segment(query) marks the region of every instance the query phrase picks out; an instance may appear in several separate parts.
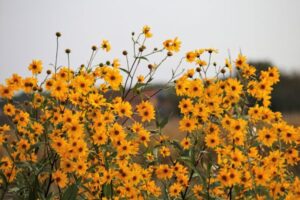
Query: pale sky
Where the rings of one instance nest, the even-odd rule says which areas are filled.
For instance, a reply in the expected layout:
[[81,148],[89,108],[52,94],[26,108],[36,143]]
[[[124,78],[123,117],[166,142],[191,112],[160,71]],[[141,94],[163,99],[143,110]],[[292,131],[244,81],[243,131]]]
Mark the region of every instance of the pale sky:
[[[146,24],[152,27],[154,37],[148,43],[151,47],[160,46],[165,39],[179,37],[182,41],[182,51],[160,70],[160,74],[157,78],[158,82],[165,80],[171,76],[170,70],[185,52],[193,49],[210,47],[217,48],[220,52],[217,56],[217,61],[223,61],[227,56],[228,48],[234,58],[240,50],[251,60],[269,60],[278,66],[281,71],[291,72],[300,70],[300,0],[150,0],[146,1],[138,0],[33,0],[0,0],[0,84],[12,74],[30,75],[26,68],[32,59],[42,59],[46,68],[50,68],[49,64],[54,63],[55,51],[55,32],[60,31],[63,35],[61,39],[59,64],[66,65],[67,59],[63,52],[66,48],[72,49],[71,64],[77,66],[88,61],[91,52],[90,47],[95,44],[99,45],[102,39],[108,39],[112,45],[112,52],[108,54],[102,52],[96,57],[97,62],[118,57],[122,58],[121,52],[125,49],[132,50],[131,35],[132,31],[138,32]],[[145,62],[141,69],[146,68],[147,64]],[[185,64],[187,68],[193,67]]]

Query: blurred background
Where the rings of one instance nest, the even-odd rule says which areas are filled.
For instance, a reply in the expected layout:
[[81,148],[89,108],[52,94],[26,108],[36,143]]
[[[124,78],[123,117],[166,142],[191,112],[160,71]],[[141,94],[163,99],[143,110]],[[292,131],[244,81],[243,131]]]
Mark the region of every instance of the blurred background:
[[[31,75],[26,69],[32,59],[42,59],[46,69],[51,69],[50,64],[54,62],[56,45],[55,38],[55,32],[60,31],[62,35],[60,44],[59,65],[67,65],[67,58],[62,51],[67,48],[72,49],[71,60],[71,65],[75,67],[88,62],[92,45],[99,45],[103,39],[108,39],[112,45],[112,50],[110,54],[102,53],[98,54],[95,63],[112,59],[116,57],[122,58],[122,51],[126,49],[130,51],[132,46],[131,31],[139,32],[144,25],[148,25],[152,28],[153,36],[149,42],[151,47],[161,47],[163,41],[170,38],[179,37],[182,42],[182,48],[180,56],[174,56],[160,70],[154,81],[159,84],[169,79],[171,75],[171,70],[186,51],[202,48],[210,47],[219,49],[219,53],[213,59],[217,62],[222,63],[230,51],[231,58],[235,58],[240,51],[247,56],[250,63],[261,69],[270,66],[277,66],[281,72],[281,82],[274,87],[272,109],[283,112],[285,118],[292,124],[300,125],[300,21],[300,0],[242,0],[209,0],[154,0],[150,1],[130,0],[126,1],[122,0],[90,0],[86,1],[78,0],[25,0],[0,0],[0,83],[4,83],[5,79],[15,72],[25,76]],[[167,107],[174,110],[177,102],[171,91],[166,91],[157,95],[157,101],[168,115]],[[147,72],[147,65],[141,67],[140,72]],[[186,64],[185,68],[193,68]]]

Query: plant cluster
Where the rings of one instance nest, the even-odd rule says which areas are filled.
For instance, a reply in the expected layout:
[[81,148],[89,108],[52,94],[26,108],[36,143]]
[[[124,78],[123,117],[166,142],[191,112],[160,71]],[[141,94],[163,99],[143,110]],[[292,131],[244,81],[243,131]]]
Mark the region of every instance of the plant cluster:
[[[58,49],[53,70],[47,70],[45,78],[41,80],[40,75],[43,70],[43,63],[39,60],[33,60],[29,66],[32,76],[24,77],[14,73],[0,88],[0,97],[5,104],[2,110],[8,122],[0,126],[0,137],[1,153],[0,161],[1,193],[2,199],[10,195],[17,199],[204,199],[288,199],[292,200],[300,198],[300,180],[292,171],[292,166],[297,166],[299,159],[300,128],[290,125],[283,120],[281,113],[270,110],[272,86],[280,81],[277,67],[271,67],[256,76],[255,68],[247,63],[247,58],[241,54],[234,60],[226,59],[223,65],[212,62],[212,56],[217,53],[216,49],[208,48],[189,51],[180,60],[177,66],[170,72],[171,77],[165,86],[150,94],[145,92],[154,79],[157,69],[176,53],[180,51],[181,42],[177,37],[164,41],[161,48],[147,50],[146,43],[152,36],[151,28],[145,25],[139,35],[132,34],[133,48],[132,57],[126,50],[122,53],[127,62],[123,66],[118,58],[95,65],[93,61],[99,51],[109,52],[111,48],[109,41],[105,40],[98,46],[93,46],[90,61],[76,69],[71,68],[69,61],[71,50],[66,48],[68,66],[57,65]],[[164,135],[164,126],[169,123],[167,118],[161,118],[152,100],[157,93],[174,86],[177,96],[181,98],[179,106],[181,114],[178,127],[183,138],[179,141]],[[18,102],[13,98],[20,90],[28,96],[28,101]],[[162,58],[157,64],[151,61],[152,55],[158,55]],[[149,69],[146,74],[138,74],[138,69],[145,66]],[[185,71],[180,70],[183,63],[192,67]],[[61,33],[56,33],[58,44]],[[209,76],[209,71],[216,72],[213,76]]]

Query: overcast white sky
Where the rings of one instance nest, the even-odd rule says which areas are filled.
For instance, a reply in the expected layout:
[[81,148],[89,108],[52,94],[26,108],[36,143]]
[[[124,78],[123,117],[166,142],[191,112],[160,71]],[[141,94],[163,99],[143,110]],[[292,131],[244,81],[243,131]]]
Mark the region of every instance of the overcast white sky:
[[[217,60],[227,56],[227,48],[231,51],[233,58],[238,54],[240,48],[251,60],[269,60],[278,65],[281,71],[300,71],[300,0],[294,0],[152,0],[148,1],[136,0],[46,0],[0,0],[0,83],[3,83],[5,78],[16,72],[25,75],[31,75],[26,69],[32,59],[41,59],[45,63],[45,67],[49,69],[49,63],[54,63],[55,49],[55,32],[60,31],[64,35],[61,39],[61,54],[59,58],[59,64],[66,65],[66,56],[62,53],[65,48],[72,48],[71,63],[76,66],[82,63],[87,63],[91,52],[90,47],[94,44],[100,44],[102,39],[109,39],[112,45],[112,53],[108,55],[100,52],[96,61],[105,60],[109,58],[120,57],[123,49],[131,50],[130,32],[138,31],[146,24],[152,27],[154,35],[151,44],[158,46],[163,40],[177,36],[183,41],[182,52],[197,48],[214,47],[220,50]],[[170,70],[176,62],[173,57],[169,64],[164,66],[157,80],[166,80],[170,74]]]

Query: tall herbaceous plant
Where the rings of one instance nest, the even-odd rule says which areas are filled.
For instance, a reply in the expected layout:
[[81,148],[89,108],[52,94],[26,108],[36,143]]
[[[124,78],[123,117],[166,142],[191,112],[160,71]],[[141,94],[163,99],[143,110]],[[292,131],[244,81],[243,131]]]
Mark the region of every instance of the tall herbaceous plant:
[[[149,89],[154,78],[158,76],[157,69],[161,67],[180,51],[181,42],[177,37],[164,41],[161,47],[152,49],[148,43],[152,36],[151,27],[145,26],[140,34],[132,34],[133,50],[128,52],[120,50],[125,62],[121,63],[118,58],[95,65],[94,58],[110,51],[111,47],[109,40],[105,40],[100,44],[92,47],[92,54],[88,63],[77,68],[68,65],[63,67],[57,63],[58,49],[52,70],[43,71],[43,63],[39,60],[33,60],[28,67],[32,75],[25,78],[15,73],[0,85],[0,95],[3,106],[0,133],[1,156],[0,158],[1,198],[30,199],[197,199],[289,199],[294,200],[300,198],[300,179],[292,173],[299,160],[300,129],[286,123],[282,118],[281,113],[270,110],[272,86],[280,81],[277,67],[271,67],[258,73],[254,67],[247,64],[247,57],[241,54],[235,59],[227,58],[223,63],[213,63],[213,56],[218,53],[216,49],[209,48],[192,50],[178,57],[178,63],[170,72],[170,80],[159,88]],[[165,135],[164,127],[169,123],[167,118],[161,117],[153,100],[158,94],[172,87],[180,101],[178,107],[180,111],[179,132],[174,134],[184,139],[179,141]],[[69,61],[72,53],[69,48],[64,51]],[[16,93],[25,95],[24,101],[14,97]],[[61,33],[56,33],[57,46],[61,37]],[[146,69],[144,74],[138,73],[142,67]]]

